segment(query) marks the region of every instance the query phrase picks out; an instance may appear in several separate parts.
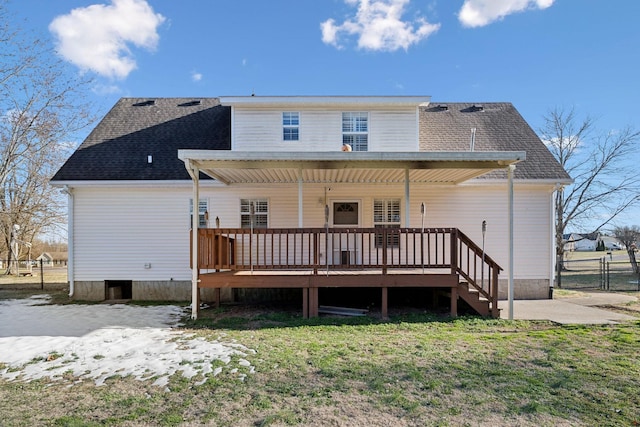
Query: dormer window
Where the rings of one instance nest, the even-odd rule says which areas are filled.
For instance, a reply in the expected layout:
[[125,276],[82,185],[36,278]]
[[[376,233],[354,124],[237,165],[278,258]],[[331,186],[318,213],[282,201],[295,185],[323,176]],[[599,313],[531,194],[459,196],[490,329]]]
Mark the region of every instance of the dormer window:
[[347,144],[351,147],[353,151],[368,151],[368,112],[342,112],[342,121],[343,145]]
[[299,112],[282,112],[283,134],[283,141],[299,141]]

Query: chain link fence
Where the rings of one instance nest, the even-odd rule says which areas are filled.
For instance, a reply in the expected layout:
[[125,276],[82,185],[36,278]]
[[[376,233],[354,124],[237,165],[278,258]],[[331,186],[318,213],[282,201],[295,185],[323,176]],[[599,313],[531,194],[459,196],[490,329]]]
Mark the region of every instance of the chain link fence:
[[20,288],[25,287],[34,288],[38,287],[43,290],[48,287],[56,287],[66,286],[67,282],[67,270],[66,265],[60,264],[50,264],[41,260],[21,260],[17,262],[0,259],[0,287],[7,288]]
[[584,289],[614,291],[640,291],[640,275],[635,272],[628,256],[625,251],[610,253],[605,253],[605,256],[598,257],[596,253],[590,253],[595,256],[593,258],[573,259],[565,259],[562,275],[562,289]]

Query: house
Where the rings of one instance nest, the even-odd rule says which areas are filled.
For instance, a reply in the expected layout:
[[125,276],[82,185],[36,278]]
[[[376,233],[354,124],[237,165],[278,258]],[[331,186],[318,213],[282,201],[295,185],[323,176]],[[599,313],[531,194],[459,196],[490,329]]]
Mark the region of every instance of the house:
[[565,246],[565,250],[570,251],[595,251],[597,246],[598,239],[597,235],[595,239],[591,239],[592,236],[588,235],[583,235],[575,233],[571,233],[566,241]]
[[56,266],[66,266],[68,257],[66,252],[44,252],[36,258],[36,261],[41,262],[43,266],[53,267]]
[[614,250],[618,250],[625,249],[624,245],[615,237],[613,236],[608,236],[602,235],[601,234],[600,239],[604,244],[605,249],[609,251]]
[[[448,296],[453,315],[459,298],[470,305],[472,291],[489,300],[491,314],[497,314],[497,298],[547,298],[553,283],[554,247],[553,191],[572,181],[511,103],[435,103],[425,96],[330,96],[238,97],[125,99],[119,100],[51,180],[53,185],[63,188],[69,199],[69,282],[74,299],[102,300],[116,287],[121,295],[135,299],[192,300],[196,317],[199,298],[235,298],[230,289],[288,287],[301,291],[304,315],[316,315],[325,287],[380,288],[384,313],[397,288],[428,287]],[[513,251],[513,240],[528,242],[525,250]],[[190,239],[190,229],[198,229],[197,238]]]

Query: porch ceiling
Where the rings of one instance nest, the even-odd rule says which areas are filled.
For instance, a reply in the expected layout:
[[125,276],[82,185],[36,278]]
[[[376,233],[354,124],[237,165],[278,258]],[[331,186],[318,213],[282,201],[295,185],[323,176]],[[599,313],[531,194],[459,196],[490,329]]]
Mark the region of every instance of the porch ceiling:
[[243,152],[208,150],[179,150],[178,155],[187,168],[195,168],[224,184],[298,183],[300,178],[305,183],[403,183],[405,179],[405,170],[409,170],[409,181],[417,183],[450,184],[457,184],[526,159],[526,152]]

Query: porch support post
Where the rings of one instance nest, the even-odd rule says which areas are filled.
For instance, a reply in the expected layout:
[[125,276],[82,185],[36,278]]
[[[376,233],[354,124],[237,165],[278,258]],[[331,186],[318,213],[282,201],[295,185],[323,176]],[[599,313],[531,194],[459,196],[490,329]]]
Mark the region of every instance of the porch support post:
[[192,207],[192,246],[191,250],[192,258],[192,312],[191,317],[193,320],[197,320],[199,309],[199,297],[198,282],[199,278],[198,259],[198,238],[199,216],[199,169],[191,165],[191,163],[188,159],[185,164],[193,182]]
[[298,174],[298,227],[301,228],[303,227],[303,182],[302,169],[299,169]]
[[509,238],[509,270],[508,297],[509,319],[513,321],[514,315],[514,201],[513,178],[515,169],[515,165],[510,165],[508,168],[508,214],[509,232],[508,231]]
[[409,173],[409,169],[405,169],[405,227],[410,227],[410,188]]

